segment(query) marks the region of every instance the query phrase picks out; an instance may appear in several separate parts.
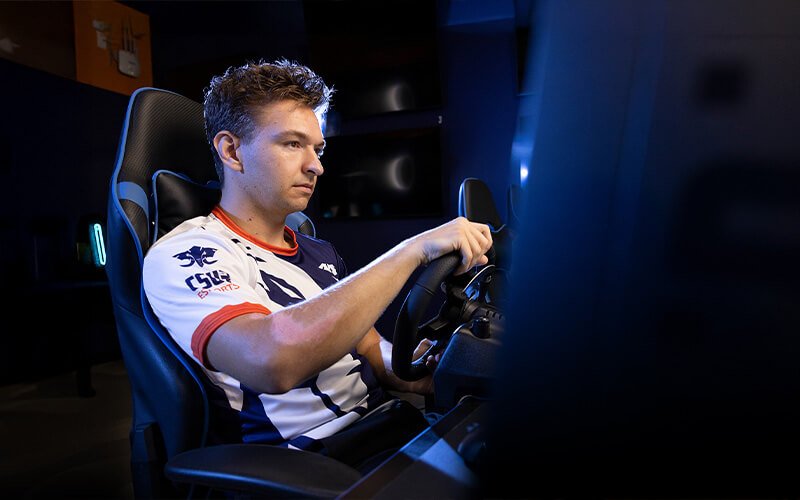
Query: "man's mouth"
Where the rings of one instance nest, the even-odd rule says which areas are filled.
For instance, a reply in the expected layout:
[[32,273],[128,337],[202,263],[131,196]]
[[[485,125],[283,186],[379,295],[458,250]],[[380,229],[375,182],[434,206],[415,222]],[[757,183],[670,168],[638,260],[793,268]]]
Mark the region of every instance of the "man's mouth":
[[314,188],[314,184],[304,183],[300,183],[302,184],[297,184],[293,186],[296,187],[308,192],[309,193],[313,193]]

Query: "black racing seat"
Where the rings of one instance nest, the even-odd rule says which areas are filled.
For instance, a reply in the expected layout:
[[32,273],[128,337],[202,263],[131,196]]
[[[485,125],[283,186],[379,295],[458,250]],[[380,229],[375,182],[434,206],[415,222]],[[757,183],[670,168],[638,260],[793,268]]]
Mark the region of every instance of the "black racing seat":
[[[224,427],[209,404],[207,379],[160,325],[141,291],[142,258],[155,240],[183,221],[196,216],[208,214],[219,199],[220,192],[203,126],[203,110],[200,104],[177,94],[152,88],[136,90],[131,97],[120,142],[110,188],[107,225],[108,237],[107,270],[118,334],[133,396],[133,422],[131,430],[131,463],[134,491],[136,498],[161,498],[196,493],[194,484],[214,490],[284,497],[334,497],[361,478],[359,472],[335,460],[313,453],[266,445],[240,444],[226,432],[211,432]],[[314,236],[314,225],[300,212],[290,215],[287,225],[302,233]]]

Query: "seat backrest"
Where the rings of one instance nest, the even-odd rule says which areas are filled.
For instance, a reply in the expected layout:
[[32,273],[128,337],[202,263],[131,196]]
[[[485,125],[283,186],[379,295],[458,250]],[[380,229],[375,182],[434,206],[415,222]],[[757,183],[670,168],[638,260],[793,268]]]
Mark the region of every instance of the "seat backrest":
[[[130,381],[133,400],[133,421],[131,436],[134,489],[137,497],[157,497],[173,495],[163,477],[163,463],[174,455],[206,444],[213,414],[209,408],[209,388],[205,375],[179,347],[158,322],[142,292],[141,279],[143,257],[155,241],[184,220],[209,213],[220,197],[219,185],[204,130],[202,105],[187,98],[164,90],[145,88],[136,91],[131,97],[125,120],[110,188],[107,223],[108,243],[106,267],[123,358]],[[314,225],[299,211],[286,221],[289,226],[301,233],[314,235]]]
[[474,222],[478,222],[491,225],[493,230],[499,230],[503,225],[490,190],[488,186],[481,180],[474,178],[468,178],[462,181],[459,191],[458,214]]

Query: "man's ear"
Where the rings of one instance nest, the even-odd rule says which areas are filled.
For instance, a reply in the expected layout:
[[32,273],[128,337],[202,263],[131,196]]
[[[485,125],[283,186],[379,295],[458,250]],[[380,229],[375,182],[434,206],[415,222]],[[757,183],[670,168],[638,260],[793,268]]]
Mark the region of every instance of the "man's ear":
[[230,132],[226,130],[222,130],[216,134],[213,140],[214,147],[224,165],[229,168],[237,172],[242,172],[244,167],[239,154],[240,139]]

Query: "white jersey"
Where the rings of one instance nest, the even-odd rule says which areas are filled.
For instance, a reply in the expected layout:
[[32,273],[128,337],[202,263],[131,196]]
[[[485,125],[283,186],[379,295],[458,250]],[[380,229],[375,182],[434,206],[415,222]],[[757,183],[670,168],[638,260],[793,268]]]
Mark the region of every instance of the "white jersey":
[[332,244],[284,229],[294,244],[291,249],[278,248],[256,239],[242,230],[217,207],[210,215],[187,220],[153,244],[144,260],[143,283],[148,301],[162,324],[183,350],[199,363],[212,384],[222,390],[217,392],[223,403],[236,412],[243,441],[283,445],[304,449],[314,449],[316,440],[329,436],[351,424],[386,400],[367,361],[353,350],[327,369],[284,394],[258,394],[229,375],[213,370],[205,356],[206,345],[216,329],[230,319],[248,313],[269,314],[300,301],[313,297],[345,275],[345,266]]

